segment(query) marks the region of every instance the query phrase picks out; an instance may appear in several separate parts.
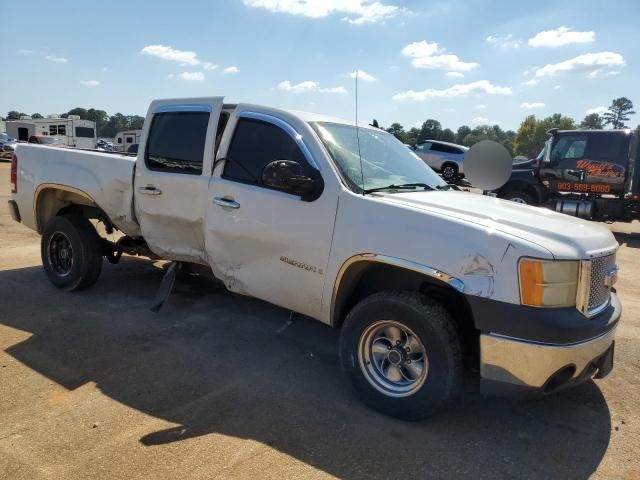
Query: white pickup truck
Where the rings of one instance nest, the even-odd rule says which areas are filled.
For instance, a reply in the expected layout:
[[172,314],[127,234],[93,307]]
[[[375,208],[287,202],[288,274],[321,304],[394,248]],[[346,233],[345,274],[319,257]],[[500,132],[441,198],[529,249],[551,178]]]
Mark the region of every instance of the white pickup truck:
[[[479,371],[483,379],[534,388],[547,394],[594,377],[603,378],[613,367],[614,333],[622,311],[612,286],[616,279],[616,240],[605,227],[555,212],[452,189],[409,149],[384,131],[321,115],[244,104],[230,105],[218,97],[153,101],[148,111],[137,157],[19,144],[11,170],[12,194],[9,204],[13,219],[42,234],[41,249],[45,274],[55,286],[68,292],[88,287],[97,282],[105,257],[115,263],[123,252],[174,261],[172,265],[203,264],[231,291],[261,299],[341,329],[340,354],[342,365],[364,402],[383,413],[407,419],[424,418],[451,400],[459,389],[464,367]],[[94,227],[95,219],[123,235],[115,244],[100,236]]]

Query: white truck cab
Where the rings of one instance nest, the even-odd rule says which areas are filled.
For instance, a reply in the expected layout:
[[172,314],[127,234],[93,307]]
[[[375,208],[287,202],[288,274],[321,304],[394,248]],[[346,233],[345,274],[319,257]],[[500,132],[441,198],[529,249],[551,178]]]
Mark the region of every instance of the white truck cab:
[[[464,368],[477,366],[483,379],[551,392],[597,376],[605,376],[613,366],[613,337],[622,310],[614,290],[617,241],[604,227],[546,210],[452,189],[412,152],[385,131],[326,116],[246,104],[226,105],[221,97],[153,101],[147,113],[137,158],[98,152],[70,151],[38,146],[18,145],[12,167],[13,194],[9,204],[14,219],[42,234],[43,267],[51,283],[66,291],[87,288],[97,281],[105,256],[114,263],[122,253],[140,254],[184,264],[204,264],[230,291],[262,299],[341,329],[340,359],[361,398],[372,408],[407,420],[426,417],[456,396]],[[98,236],[89,219],[97,219],[125,235],[116,244]]]

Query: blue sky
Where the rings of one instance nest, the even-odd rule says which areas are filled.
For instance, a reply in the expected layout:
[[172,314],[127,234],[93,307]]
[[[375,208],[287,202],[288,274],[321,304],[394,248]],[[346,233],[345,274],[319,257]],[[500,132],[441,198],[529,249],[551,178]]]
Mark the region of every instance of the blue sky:
[[[22,2],[4,2],[0,35],[5,69],[0,79],[0,116],[12,109],[43,114],[64,112],[76,106],[101,108],[110,113],[143,114],[153,98],[224,95],[229,102],[250,102],[320,112],[353,120],[355,113],[353,70],[364,71],[359,82],[359,117],[368,122],[375,117],[385,127],[396,120],[408,128],[432,117],[454,130],[462,124],[496,123],[514,130],[528,113],[544,116],[559,112],[581,120],[588,111],[608,106],[613,98],[626,95],[640,108],[638,33],[640,1],[620,0],[613,4],[600,1],[462,1],[430,2],[391,0],[282,0],[112,1],[93,8],[91,2],[59,0],[55,2],[32,0],[27,10]],[[630,122],[634,128],[640,121],[638,114]]]

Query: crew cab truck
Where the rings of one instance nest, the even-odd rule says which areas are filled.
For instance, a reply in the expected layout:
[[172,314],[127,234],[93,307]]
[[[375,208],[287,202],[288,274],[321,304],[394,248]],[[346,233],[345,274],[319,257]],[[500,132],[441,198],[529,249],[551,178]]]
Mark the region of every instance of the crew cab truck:
[[559,212],[591,220],[630,222],[640,218],[640,151],[638,147],[638,134],[631,130],[564,130],[552,129],[548,131],[550,137],[537,159],[515,165],[508,182],[495,192],[498,197],[531,205],[544,206]]
[[[458,393],[464,368],[477,367],[483,379],[522,386],[549,393],[594,377],[604,377],[613,367],[614,335],[622,310],[614,290],[617,242],[604,227],[534,207],[459,191],[449,186],[409,149],[385,131],[321,115],[289,111],[249,104],[225,105],[221,97],[153,101],[147,113],[137,157],[19,144],[12,166],[10,207],[13,218],[41,234],[42,261],[47,278],[58,288],[73,292],[95,284],[106,257],[114,263],[123,252],[170,260],[172,265],[197,264],[206,266],[232,292],[259,298],[340,329],[340,363],[364,402],[383,413],[407,419],[425,418],[450,401]],[[91,220],[100,220],[109,231],[118,230],[123,236],[115,243],[99,236]]]

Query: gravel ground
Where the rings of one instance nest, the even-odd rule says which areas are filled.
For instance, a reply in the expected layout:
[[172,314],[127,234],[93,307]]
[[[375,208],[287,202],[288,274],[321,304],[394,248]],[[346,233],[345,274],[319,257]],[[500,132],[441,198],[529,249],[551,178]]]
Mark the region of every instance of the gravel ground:
[[621,245],[618,257],[622,269],[617,287],[625,309],[616,344],[616,365],[609,377],[548,398],[505,398],[480,395],[472,384],[458,404],[435,418],[421,423],[406,423],[383,417],[361,406],[340,371],[337,359],[337,331],[303,318],[286,327],[288,312],[265,303],[232,295],[206,280],[182,278],[161,314],[148,310],[163,272],[158,263],[128,257],[118,266],[106,264],[96,287],[78,294],[64,294],[48,284],[41,267],[38,235],[11,220],[7,208],[9,165],[0,163],[0,478],[14,479],[109,478],[377,478],[640,478],[640,224],[610,224]]

